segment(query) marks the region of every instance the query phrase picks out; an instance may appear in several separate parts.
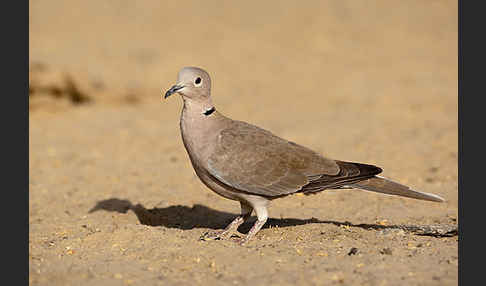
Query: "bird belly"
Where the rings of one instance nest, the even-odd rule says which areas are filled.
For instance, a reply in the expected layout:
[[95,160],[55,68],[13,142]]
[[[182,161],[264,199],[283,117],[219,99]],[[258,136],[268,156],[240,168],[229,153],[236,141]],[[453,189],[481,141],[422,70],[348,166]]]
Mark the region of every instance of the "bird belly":
[[202,170],[197,166],[193,164],[193,166],[196,171],[196,173],[200,180],[210,189],[219,195],[228,199],[234,200],[241,201],[241,196],[237,193],[226,188],[222,184],[217,182],[213,177],[206,173],[206,171]]

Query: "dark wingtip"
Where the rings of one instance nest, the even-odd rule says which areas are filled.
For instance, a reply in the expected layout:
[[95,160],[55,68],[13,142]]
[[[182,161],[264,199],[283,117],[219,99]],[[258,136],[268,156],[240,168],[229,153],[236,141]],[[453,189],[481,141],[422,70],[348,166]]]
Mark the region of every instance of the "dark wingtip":
[[378,167],[374,165],[366,164],[351,162],[340,161],[336,161],[341,167],[342,168],[346,169],[346,165],[351,165],[358,168],[360,177],[361,176],[371,176],[379,174],[383,171],[382,168]]

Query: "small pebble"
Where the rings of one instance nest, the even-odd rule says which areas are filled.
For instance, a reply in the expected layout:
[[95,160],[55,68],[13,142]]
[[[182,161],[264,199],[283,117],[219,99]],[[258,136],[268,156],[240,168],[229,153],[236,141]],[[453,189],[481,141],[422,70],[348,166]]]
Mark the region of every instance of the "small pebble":
[[354,255],[358,253],[358,248],[353,247],[353,249],[352,247],[348,253],[349,257],[351,255]]
[[389,248],[385,248],[381,250],[380,251],[381,254],[392,255],[392,250]]

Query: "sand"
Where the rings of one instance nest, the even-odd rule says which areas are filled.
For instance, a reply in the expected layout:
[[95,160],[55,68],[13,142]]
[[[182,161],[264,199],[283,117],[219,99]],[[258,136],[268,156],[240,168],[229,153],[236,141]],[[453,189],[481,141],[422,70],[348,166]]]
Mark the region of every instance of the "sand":
[[[78,1],[30,1],[29,11],[30,70],[29,127],[29,285],[458,285],[458,255],[457,10],[457,1],[239,1]],[[325,191],[313,196],[290,196],[272,202],[269,210],[270,220],[253,241],[242,247],[232,241],[199,241],[199,237],[208,230],[223,228],[239,211],[239,204],[215,195],[197,179],[182,144],[178,123],[182,102],[178,95],[162,101],[160,95],[174,83],[179,69],[186,65],[201,66],[210,72],[213,80],[213,101],[223,114],[261,126],[278,135],[318,151],[332,158],[378,165],[384,169],[383,175],[424,191],[437,194],[448,200],[441,204],[354,190]],[[239,229],[244,233],[250,228],[254,218]]]

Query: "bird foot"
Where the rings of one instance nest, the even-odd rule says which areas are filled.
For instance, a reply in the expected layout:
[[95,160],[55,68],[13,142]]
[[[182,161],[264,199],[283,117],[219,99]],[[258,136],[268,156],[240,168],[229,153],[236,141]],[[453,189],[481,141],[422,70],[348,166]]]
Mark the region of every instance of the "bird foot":
[[257,220],[253,226],[247,234],[242,237],[237,238],[236,241],[239,245],[244,245],[258,233],[261,228],[265,223],[268,220],[265,218],[261,220]]
[[233,241],[241,246],[246,245],[252,236],[241,234],[238,231],[234,232],[226,230],[218,230],[214,231],[209,231],[203,234],[200,238],[200,240],[206,241],[215,240],[226,240],[230,238],[232,242]]
[[200,238],[200,240],[206,241],[211,240],[223,240],[228,238],[231,236],[232,232],[227,230],[217,230],[213,231],[209,231],[203,234]]
[[235,218],[225,229],[221,230],[208,231],[201,236],[200,239],[205,241],[208,240],[221,240],[226,239],[230,237],[236,232],[238,228],[244,221],[248,216],[248,214],[244,215],[241,215]]

